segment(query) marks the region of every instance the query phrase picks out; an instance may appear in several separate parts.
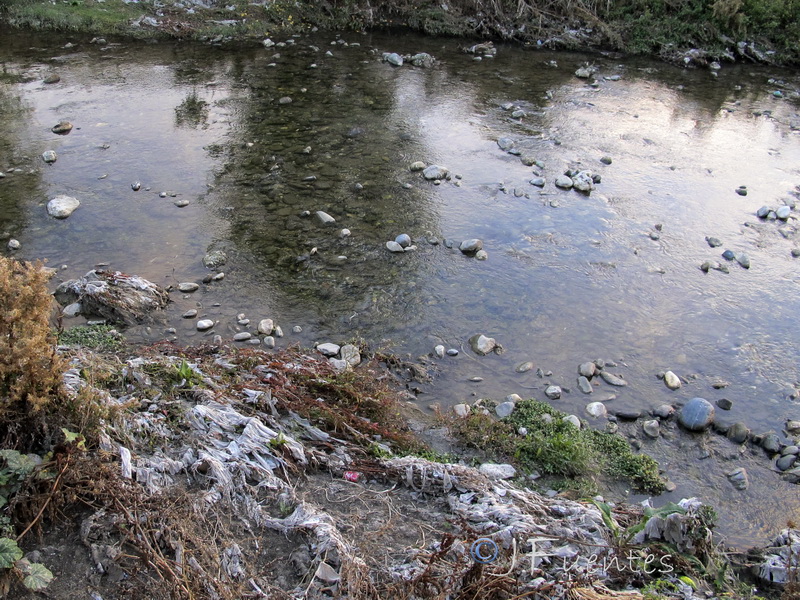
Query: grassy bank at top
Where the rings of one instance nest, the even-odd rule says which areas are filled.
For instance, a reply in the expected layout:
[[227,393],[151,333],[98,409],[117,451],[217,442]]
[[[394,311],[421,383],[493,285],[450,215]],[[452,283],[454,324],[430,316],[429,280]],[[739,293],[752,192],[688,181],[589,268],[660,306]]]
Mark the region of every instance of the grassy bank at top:
[[17,27],[104,35],[116,33],[138,37],[183,37],[215,42],[251,40],[315,28],[337,31],[392,27],[406,27],[429,34],[484,39],[512,40],[531,45],[575,49],[604,48],[640,54],[653,54],[678,61],[687,49],[702,49],[695,62],[741,59],[800,65],[800,0],[543,0],[455,0],[445,3],[429,0],[374,1],[362,0],[267,0],[262,3],[234,0],[194,4],[169,0],[165,2],[109,0],[0,0],[0,20]]

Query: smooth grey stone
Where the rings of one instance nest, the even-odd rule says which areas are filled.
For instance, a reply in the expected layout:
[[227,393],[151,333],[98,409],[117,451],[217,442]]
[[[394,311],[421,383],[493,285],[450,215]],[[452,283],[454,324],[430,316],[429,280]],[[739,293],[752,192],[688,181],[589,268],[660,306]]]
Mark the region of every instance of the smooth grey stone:
[[727,260],[731,261],[732,260],[736,257],[736,255],[733,251],[729,250],[725,250],[722,254],[722,257]]
[[262,319],[259,323],[257,327],[258,333],[265,335],[269,335],[273,333],[274,327],[274,323],[272,319]]
[[562,392],[560,387],[555,385],[551,385],[546,388],[544,392],[547,397],[552,400],[560,399]]
[[276,344],[275,339],[273,336],[265,336],[263,340],[264,345],[269,348],[274,348]]
[[660,436],[660,424],[658,420],[647,420],[642,423],[644,433],[649,437],[655,439]]
[[791,454],[782,456],[776,461],[776,466],[778,470],[783,471],[787,471],[793,467],[797,459],[796,455]]
[[495,411],[498,417],[502,419],[511,415],[516,405],[512,402],[504,402],[496,406]]
[[469,343],[474,353],[481,355],[487,355],[495,349],[497,345],[495,338],[490,338],[482,334],[478,334],[469,339]]
[[782,478],[787,482],[795,484],[800,483],[800,468],[795,468],[790,470],[783,473]]
[[539,177],[531,179],[529,183],[534,186],[542,188],[546,185],[546,179],[542,177]]
[[770,453],[776,453],[780,451],[782,445],[780,439],[777,434],[773,433],[767,433],[764,437],[761,443],[762,448],[766,451]]
[[573,179],[565,175],[560,175],[562,176],[557,177],[555,181],[555,186],[564,189],[571,189],[573,186]]
[[42,159],[45,163],[50,164],[56,162],[57,158],[56,152],[52,150],[46,150],[42,155]]
[[209,319],[199,320],[196,324],[196,328],[200,331],[204,331],[209,329],[214,326],[214,321]]
[[485,250],[481,249],[482,250],[479,250],[475,253],[474,258],[479,261],[484,261],[488,259],[488,254]]
[[593,393],[593,387],[589,381],[585,376],[579,376],[577,383],[579,388],[582,393],[587,394]]
[[49,215],[55,218],[62,219],[66,219],[80,206],[80,202],[76,198],[64,195],[58,195],[49,201],[46,208]]
[[446,352],[448,356],[454,357],[458,355],[459,353],[459,351],[458,350],[454,348],[451,348],[446,351]]
[[421,171],[425,169],[427,165],[424,162],[420,161],[414,161],[409,167],[410,171],[414,172]]
[[394,66],[398,66],[398,67],[403,65],[403,57],[396,53],[383,53],[383,60]]
[[434,353],[437,357],[442,358],[444,357],[445,353],[445,347],[442,345],[436,345],[434,348]]
[[604,381],[610,385],[621,387],[626,386],[629,384],[625,380],[620,377],[616,376],[605,370],[600,371],[600,375]]
[[340,346],[336,344],[332,343],[323,343],[316,346],[317,351],[327,357],[333,357],[340,353]]
[[234,341],[244,341],[249,340],[252,338],[252,334],[249,332],[242,332],[235,334],[233,337]]
[[600,162],[606,165],[608,165],[612,164],[613,160],[610,156],[604,156],[600,158]]
[[671,390],[678,390],[681,386],[681,382],[677,375],[676,375],[671,371],[666,371],[664,375],[664,382],[667,387]]
[[654,410],[652,412],[653,415],[662,419],[666,419],[670,417],[675,411],[674,407],[667,404],[665,404],[658,407]]
[[607,416],[607,410],[604,404],[600,402],[593,402],[588,404],[585,409],[587,413],[594,418],[602,418]]
[[191,309],[182,314],[182,318],[193,318],[197,316],[198,312],[196,309]]
[[423,170],[422,174],[425,179],[435,181],[447,178],[448,171],[446,168],[436,165],[430,165]]
[[533,369],[534,365],[533,362],[527,361],[518,365],[514,370],[518,373],[524,373]]
[[746,196],[748,192],[746,186],[741,186],[735,190],[737,194],[741,195],[742,196]]
[[736,490],[745,490],[749,485],[749,479],[745,468],[739,467],[725,474],[726,476]]
[[623,408],[621,409],[615,410],[613,414],[619,419],[629,421],[635,421],[641,417],[641,411],[634,409],[627,409]]
[[199,285],[195,283],[191,282],[184,282],[178,284],[177,289],[181,292],[188,293],[193,292],[199,289]]
[[727,437],[733,442],[739,444],[744,443],[749,437],[750,431],[744,423],[738,422],[730,427],[727,433]]
[[743,253],[737,253],[735,256],[736,261],[745,269],[749,269],[751,265],[750,260],[747,254],[742,252]]
[[475,253],[483,248],[483,243],[481,239],[472,238],[474,239],[463,240],[459,246],[459,250],[463,253],[467,254],[471,253]]
[[722,245],[722,241],[715,237],[708,236],[705,238],[709,246],[713,248],[718,247]]
[[800,454],[800,448],[796,445],[792,445],[784,448],[781,452],[782,455],[795,455]]
[[502,137],[497,140],[498,147],[503,151],[507,151],[511,149],[515,146],[515,142],[513,139],[506,137]]
[[678,418],[680,424],[691,431],[701,431],[710,426],[714,419],[715,411],[713,406],[705,399],[696,397],[688,401],[680,411]]
[[783,220],[787,220],[791,213],[791,209],[786,205],[780,207],[776,210],[776,214],[777,218]]
[[733,402],[728,399],[722,398],[724,399],[718,399],[716,402],[717,406],[723,410],[729,410],[732,408]]
[[303,330],[301,326],[297,325],[292,328],[292,332],[296,334],[302,333]]
[[321,224],[327,225],[335,223],[335,218],[323,211],[317,211],[315,213]]
[[386,242],[385,247],[390,251],[396,253],[404,252],[405,250],[400,244],[395,241],[391,240]]
[[65,317],[70,318],[75,317],[81,313],[82,307],[81,302],[74,302],[64,307],[62,313]]
[[580,375],[588,379],[594,377],[597,372],[597,366],[592,362],[584,362],[579,365],[578,371]]
[[409,247],[412,243],[410,236],[406,234],[400,234],[393,240],[403,248]]
[[793,248],[791,251],[791,256],[795,258],[796,258],[800,257],[800,248]]
[[581,423],[579,418],[575,415],[568,415],[563,418],[563,422],[568,422],[573,424],[576,428],[581,429]]
[[768,206],[762,206],[757,210],[756,215],[758,218],[762,218],[762,219],[767,217],[771,210]]

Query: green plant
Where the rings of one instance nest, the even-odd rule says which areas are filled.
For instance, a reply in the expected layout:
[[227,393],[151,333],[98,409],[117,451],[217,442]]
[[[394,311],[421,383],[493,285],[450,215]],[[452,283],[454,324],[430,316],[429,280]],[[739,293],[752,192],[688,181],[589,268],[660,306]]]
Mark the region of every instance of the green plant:
[[77,346],[107,352],[115,352],[121,350],[124,346],[123,339],[121,335],[117,332],[115,328],[109,325],[81,325],[58,332],[58,343],[62,345],[71,346]]
[[16,541],[7,537],[1,537],[0,542],[0,573],[4,580],[0,584],[6,590],[0,590],[7,593],[9,575],[19,578],[24,586],[31,591],[39,591],[45,589],[53,579],[53,575],[42,563],[35,563],[23,558],[23,554]]

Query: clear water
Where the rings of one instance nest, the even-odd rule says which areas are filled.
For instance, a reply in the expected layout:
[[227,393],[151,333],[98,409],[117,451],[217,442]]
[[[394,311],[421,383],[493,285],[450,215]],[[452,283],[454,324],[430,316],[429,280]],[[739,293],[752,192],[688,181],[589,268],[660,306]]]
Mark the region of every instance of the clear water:
[[[236,314],[275,319],[287,334],[278,344],[359,339],[417,358],[439,343],[464,350],[458,357],[438,360],[436,375],[418,398],[421,409],[513,393],[538,397],[550,381],[571,389],[556,406],[581,415],[588,400],[575,384],[578,363],[597,358],[616,361],[628,385],[607,406],[646,409],[696,396],[734,400],[726,420],[743,421],[756,432],[780,429],[787,418],[800,418],[800,406],[791,396],[800,384],[798,261],[791,256],[797,222],[758,222],[756,209],[795,200],[800,178],[800,124],[797,73],[751,66],[725,66],[717,76],[644,60],[500,48],[496,59],[476,62],[452,39],[346,35],[353,45],[331,44],[335,36],[300,37],[289,47],[232,51],[191,45],[125,43],[96,46],[83,39],[2,32],[3,70],[0,83],[0,230],[23,243],[16,256],[47,259],[63,279],[78,277],[99,263],[167,285],[204,278],[202,259],[208,248],[227,251],[226,278],[185,296],[176,293],[161,322],[129,332],[137,342],[174,338],[187,344],[217,333],[230,338],[238,329]],[[763,539],[800,511],[796,488],[783,483],[760,453],[739,455],[738,448],[718,437],[674,433],[644,448],[660,459],[678,488],[668,499],[696,494],[718,506],[722,530],[740,544]],[[590,196],[557,190],[552,183],[569,166],[600,172],[603,181]],[[382,51],[429,52],[438,59],[434,69],[393,68],[379,60]],[[534,170],[498,148],[498,137],[512,137],[523,152],[544,162],[545,190],[529,185]],[[729,264],[730,274],[699,271],[703,260],[720,260],[724,248],[748,252],[752,268]],[[480,237],[490,258],[481,262],[425,238],[459,240]],[[44,204],[57,193],[76,196],[82,205],[68,220],[48,218]],[[445,166],[460,178],[434,185],[408,169],[415,160]],[[479,358],[469,353],[467,339],[478,332],[497,338],[506,352]],[[748,468],[752,486],[743,494],[732,489],[723,473],[741,464]],[[392,255],[383,244],[403,232],[419,240],[416,252]],[[180,315],[192,307],[219,324],[204,335]],[[691,381],[676,393],[668,391],[655,374],[669,368]],[[597,88],[572,75],[586,61],[599,67]],[[321,210],[336,218],[329,228],[300,213]],[[515,372],[515,365],[528,360],[553,376]],[[53,135],[50,128],[64,118],[76,126],[67,136]],[[39,155],[52,148],[59,161],[46,166]],[[502,108],[506,102],[526,111],[521,120]],[[704,236],[720,237],[723,247],[710,249]],[[51,71],[62,76],[58,84],[41,83]],[[731,384],[720,391],[711,387],[718,378]],[[713,457],[699,460],[703,445]],[[648,237],[661,224],[659,240]],[[734,193],[746,184],[748,196]]]

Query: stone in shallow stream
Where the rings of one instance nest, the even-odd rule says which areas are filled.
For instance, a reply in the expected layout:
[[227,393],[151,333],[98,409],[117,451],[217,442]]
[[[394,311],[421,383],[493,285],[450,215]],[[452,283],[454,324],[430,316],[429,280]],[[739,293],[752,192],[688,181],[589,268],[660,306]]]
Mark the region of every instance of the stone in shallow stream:
[[691,431],[701,431],[709,427],[713,421],[715,413],[714,407],[707,400],[697,397],[688,401],[680,411],[678,418],[680,424]]

